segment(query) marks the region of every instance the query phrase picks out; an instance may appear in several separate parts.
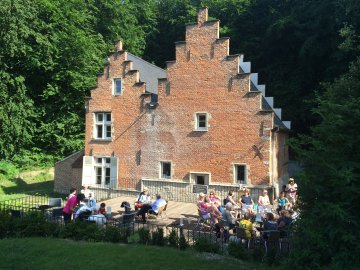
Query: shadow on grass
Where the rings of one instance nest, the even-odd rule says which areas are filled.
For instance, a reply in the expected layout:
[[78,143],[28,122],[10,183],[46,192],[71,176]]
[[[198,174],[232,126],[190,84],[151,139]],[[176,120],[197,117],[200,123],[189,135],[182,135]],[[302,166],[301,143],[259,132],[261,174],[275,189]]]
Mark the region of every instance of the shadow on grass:
[[14,194],[23,194],[32,195],[36,194],[46,196],[52,196],[56,194],[58,194],[53,192],[54,185],[54,181],[52,180],[48,181],[44,181],[36,183],[28,183],[21,178],[11,178],[13,179],[8,180],[16,185],[14,186],[8,187],[1,185],[0,186],[3,191],[5,195]]

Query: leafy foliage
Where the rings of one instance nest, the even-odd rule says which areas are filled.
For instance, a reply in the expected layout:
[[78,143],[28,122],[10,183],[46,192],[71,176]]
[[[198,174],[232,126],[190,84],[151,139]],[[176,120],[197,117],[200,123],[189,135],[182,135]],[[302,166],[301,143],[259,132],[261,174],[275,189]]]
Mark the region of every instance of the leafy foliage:
[[324,84],[324,94],[317,96],[318,107],[312,111],[321,118],[321,123],[313,128],[310,136],[303,136],[299,139],[293,141],[292,145],[298,154],[304,166],[304,171],[299,177],[301,184],[300,194],[302,202],[301,209],[301,219],[297,227],[296,239],[292,261],[293,265],[297,265],[303,269],[322,269],[326,267],[333,269],[343,268],[354,269],[359,266],[359,258],[353,255],[353,251],[360,249],[358,240],[360,236],[359,214],[355,207],[360,204],[359,194],[360,156],[360,137],[358,131],[360,127],[360,60],[358,59],[351,67],[347,73],[331,84]]

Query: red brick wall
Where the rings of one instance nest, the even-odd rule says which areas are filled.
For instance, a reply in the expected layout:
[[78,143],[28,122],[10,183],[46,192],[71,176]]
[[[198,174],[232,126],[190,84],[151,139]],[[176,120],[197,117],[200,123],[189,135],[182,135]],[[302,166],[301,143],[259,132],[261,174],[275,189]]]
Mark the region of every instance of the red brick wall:
[[71,155],[65,159],[56,163],[54,173],[55,171],[54,178],[54,191],[62,193],[69,193],[70,188],[74,187],[80,190],[81,186],[82,173],[82,169],[79,165],[74,169],[73,165],[78,159],[82,159],[83,154],[84,156],[84,151],[80,151]]
[[[145,85],[138,83],[138,71],[131,71],[131,62],[126,61],[126,52],[120,51],[111,55],[109,68],[104,67],[104,74],[98,78],[98,86],[92,93],[86,120],[86,140],[85,155],[109,156],[113,154],[119,158],[118,181],[120,187],[138,187],[141,178],[159,178],[160,161],[172,161],[172,179],[188,181],[190,171],[210,172],[212,182],[234,184],[233,163],[243,163],[249,165],[248,178],[251,185],[270,185],[270,158],[271,148],[270,131],[273,127],[273,113],[261,112],[261,92],[249,93],[250,81],[249,74],[239,74],[239,56],[228,56],[229,46],[229,39],[218,39],[219,21],[204,21],[208,14],[200,13],[200,23],[187,25],[186,42],[176,43],[176,61],[168,63],[167,80],[159,80],[159,106],[154,110],[148,110],[144,104],[150,100],[144,97]],[[92,139],[93,121],[93,112],[111,112],[113,119],[113,141],[101,142]],[[194,131],[195,112],[206,112],[209,116],[209,128],[207,132]],[[112,96],[112,80],[116,77],[123,77],[124,93],[120,96]]]

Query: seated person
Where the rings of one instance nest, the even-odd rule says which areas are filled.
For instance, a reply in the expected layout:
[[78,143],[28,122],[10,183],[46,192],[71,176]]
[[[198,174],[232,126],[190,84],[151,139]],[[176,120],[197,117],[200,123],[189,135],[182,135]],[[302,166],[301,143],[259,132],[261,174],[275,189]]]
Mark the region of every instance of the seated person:
[[157,214],[160,208],[166,205],[167,203],[158,193],[156,196],[156,201],[151,204],[144,204],[139,211],[138,210],[137,216],[141,215],[142,217],[143,222],[146,222],[146,214],[148,211],[153,213]]
[[279,214],[281,210],[285,210],[287,206],[290,206],[290,202],[289,201],[285,196],[285,192],[282,191],[280,194],[280,196],[276,201],[278,206],[276,210]]
[[99,208],[97,212],[99,214],[101,214],[106,215],[107,213],[106,208],[106,204],[105,203],[101,203]]
[[270,231],[274,231],[278,229],[277,222],[276,222],[273,214],[269,212],[267,214],[266,212],[266,217],[264,222],[263,229],[264,233],[263,234],[263,238],[266,239],[268,238],[268,232]]
[[296,202],[296,200],[297,184],[295,183],[293,178],[290,178],[287,185],[286,184],[285,191],[288,199],[294,206]]
[[[84,204],[79,208],[78,208],[73,219],[82,221],[86,219],[92,214],[92,210],[88,205]],[[77,199],[79,203],[83,202],[83,201],[85,198],[84,194],[81,193],[77,195]]]
[[151,198],[148,191],[149,191],[148,188],[144,188],[142,192],[139,195],[135,203],[135,209],[136,211],[140,208],[145,204],[150,204],[151,202]]
[[224,227],[229,227],[229,231],[230,230],[235,228],[235,223],[236,219],[233,215],[233,206],[230,204],[228,204],[225,206],[225,210],[222,217],[222,221],[224,222]]
[[278,220],[277,221],[277,228],[280,232],[280,236],[283,237],[286,235],[286,231],[292,223],[293,221],[291,217],[291,216],[290,212],[286,210],[282,210],[281,212],[280,210],[280,216]]
[[84,185],[81,190],[80,193],[83,194],[84,194],[85,198],[84,197],[84,202],[87,203],[90,198],[94,197],[94,195],[93,191],[91,191],[88,187],[88,185]]
[[239,226],[241,228],[245,229],[246,238],[249,239],[251,238],[253,231],[253,225],[251,221],[250,222],[251,216],[252,215],[248,212],[247,211],[244,215],[244,219],[241,220]]
[[263,191],[263,194],[259,196],[258,203],[259,207],[262,207],[262,209],[266,209],[269,206],[271,206],[270,201],[267,190],[265,188]]
[[254,204],[252,197],[251,198],[250,193],[248,189],[246,189],[244,193],[245,194],[241,196],[241,203],[242,205],[251,206]]

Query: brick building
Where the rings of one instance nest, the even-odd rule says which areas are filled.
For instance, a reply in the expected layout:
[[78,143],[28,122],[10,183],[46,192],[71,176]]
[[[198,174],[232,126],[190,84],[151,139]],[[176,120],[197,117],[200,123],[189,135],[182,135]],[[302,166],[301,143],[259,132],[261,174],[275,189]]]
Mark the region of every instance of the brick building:
[[[186,41],[176,43],[176,60],[167,63],[166,71],[152,65],[123,50],[121,42],[116,43],[116,51],[111,54],[102,74],[98,78],[98,84],[91,92],[91,96],[87,102],[85,150],[83,159],[82,182],[93,186],[113,190],[131,189],[139,190],[145,185],[155,192],[165,193],[172,200],[193,200],[193,188],[209,187],[224,195],[228,190],[246,186],[256,193],[261,188],[266,188],[276,193],[278,189],[287,179],[288,150],[286,144],[291,122],[281,121],[281,109],[273,109],[273,97],[265,97],[265,85],[258,85],[256,73],[250,73],[250,62],[244,62],[243,55],[229,55],[229,38],[219,38],[219,20],[207,20],[207,8],[199,10],[197,23],[186,24]],[[65,182],[63,174],[61,179],[55,176],[55,182]]]

